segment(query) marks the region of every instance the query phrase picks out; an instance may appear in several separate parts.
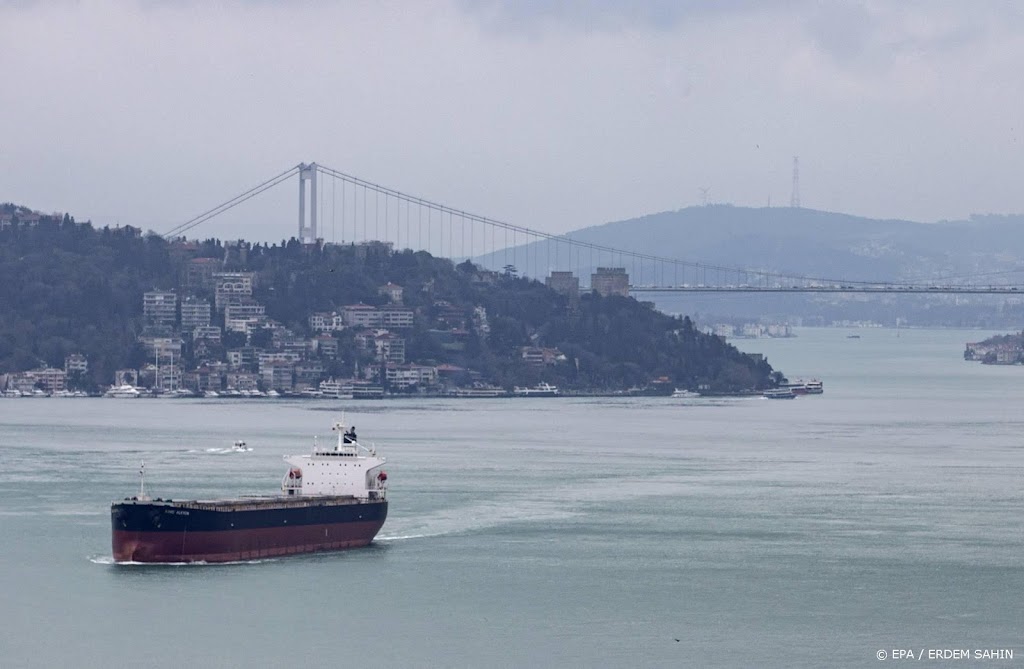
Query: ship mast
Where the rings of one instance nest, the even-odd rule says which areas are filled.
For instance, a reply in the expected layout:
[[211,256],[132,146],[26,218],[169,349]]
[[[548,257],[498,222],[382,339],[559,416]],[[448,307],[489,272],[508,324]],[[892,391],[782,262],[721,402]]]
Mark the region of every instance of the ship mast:
[[145,492],[145,466],[144,461],[141,464],[139,472],[140,476],[140,492],[138,498],[139,500],[146,501],[150,499]]

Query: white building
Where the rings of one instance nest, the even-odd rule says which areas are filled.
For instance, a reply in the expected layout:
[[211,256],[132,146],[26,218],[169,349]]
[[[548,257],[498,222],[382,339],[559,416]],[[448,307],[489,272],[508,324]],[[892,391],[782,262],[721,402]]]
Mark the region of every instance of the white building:
[[215,288],[215,305],[218,310],[222,310],[230,303],[252,296],[254,279],[254,274],[247,272],[220,272],[212,274]]
[[384,307],[379,310],[380,314],[380,326],[387,328],[409,328],[413,327],[414,317],[414,313],[412,309],[401,307]]
[[193,331],[195,328],[209,326],[211,321],[211,306],[209,301],[191,297],[181,301],[181,327],[183,331]]
[[424,386],[436,384],[437,379],[437,372],[436,367],[412,364],[406,365],[397,365],[387,364],[386,369],[386,376],[389,386],[395,389],[402,390],[414,385]]
[[64,369],[67,374],[81,373],[84,374],[88,372],[88,362],[85,355],[78,353],[69,354],[65,359]]
[[147,322],[159,325],[174,325],[177,320],[177,294],[173,291],[150,291],[143,294],[143,313]]
[[378,293],[387,297],[392,304],[401,305],[403,300],[403,290],[402,286],[390,282],[378,288]]
[[361,304],[351,305],[343,307],[342,312],[345,324],[352,327],[381,327],[381,312],[374,306],[359,303]]
[[215,342],[220,342],[222,337],[221,327],[207,325],[195,327],[192,332],[193,341],[204,339]]

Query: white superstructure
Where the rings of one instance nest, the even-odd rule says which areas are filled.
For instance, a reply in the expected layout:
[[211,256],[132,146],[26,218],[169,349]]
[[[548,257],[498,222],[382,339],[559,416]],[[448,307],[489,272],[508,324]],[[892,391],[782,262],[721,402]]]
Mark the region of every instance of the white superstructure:
[[517,396],[530,397],[552,397],[557,396],[561,393],[557,387],[546,382],[542,382],[532,387],[514,387],[513,394]]
[[136,387],[129,384],[123,384],[119,386],[113,386],[104,393],[104,397],[121,398],[136,398],[140,397],[141,393]]
[[344,422],[335,422],[332,428],[337,434],[337,442],[324,447],[315,442],[312,454],[304,455],[284,456],[284,460],[291,465],[282,482],[282,489],[286,495],[350,495],[359,499],[385,499],[387,475],[381,468],[387,460],[377,455],[374,447],[365,447],[358,443],[354,429],[348,430]]

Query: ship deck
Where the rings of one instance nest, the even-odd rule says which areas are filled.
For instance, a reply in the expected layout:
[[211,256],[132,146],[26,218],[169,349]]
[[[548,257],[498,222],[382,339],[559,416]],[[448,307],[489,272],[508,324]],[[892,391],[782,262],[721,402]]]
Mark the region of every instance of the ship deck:
[[165,506],[181,509],[232,512],[237,511],[303,508],[321,506],[336,506],[375,503],[384,501],[375,499],[365,500],[349,495],[340,496],[328,495],[302,495],[290,496],[281,495],[277,496],[258,496],[219,500],[186,500],[154,499],[150,500],[128,499],[117,502],[113,504],[131,504]]

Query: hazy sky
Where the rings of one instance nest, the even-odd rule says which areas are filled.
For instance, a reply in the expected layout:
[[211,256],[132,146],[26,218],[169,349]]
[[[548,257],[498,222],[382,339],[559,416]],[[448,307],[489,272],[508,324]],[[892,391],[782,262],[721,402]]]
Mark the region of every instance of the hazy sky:
[[[985,212],[1024,212],[1024,76],[1024,17],[1013,3],[544,0],[477,0],[388,2],[84,0],[0,0],[0,198],[43,210],[163,231],[304,160],[319,162],[388,186],[510,222],[555,232],[696,204],[707,187],[709,201],[756,206],[789,204],[793,155],[799,155],[802,205],[871,216],[932,220]],[[297,186],[289,184],[261,196],[221,223],[210,223],[192,234],[278,240],[294,233]]]

